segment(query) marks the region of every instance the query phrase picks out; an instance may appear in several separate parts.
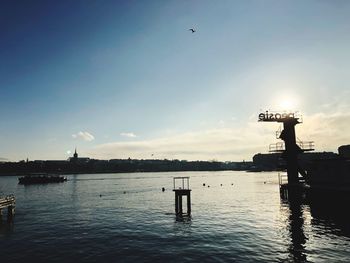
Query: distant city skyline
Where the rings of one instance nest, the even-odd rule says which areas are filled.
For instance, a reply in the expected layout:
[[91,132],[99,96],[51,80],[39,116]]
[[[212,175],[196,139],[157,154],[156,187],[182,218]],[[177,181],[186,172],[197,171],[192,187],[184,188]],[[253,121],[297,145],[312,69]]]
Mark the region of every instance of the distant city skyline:
[[238,161],[250,160],[255,153],[267,151],[269,143],[274,143],[278,124],[258,123],[259,112],[267,110],[292,110],[301,112],[304,123],[297,126],[297,136],[302,140],[314,140],[317,151],[337,151],[338,146],[350,143],[350,93],[349,86],[350,52],[350,1],[129,1],[40,1],[3,1],[0,11],[0,117],[0,161],[47,159],[63,160],[73,155],[76,146],[80,156],[102,159],[124,158]]

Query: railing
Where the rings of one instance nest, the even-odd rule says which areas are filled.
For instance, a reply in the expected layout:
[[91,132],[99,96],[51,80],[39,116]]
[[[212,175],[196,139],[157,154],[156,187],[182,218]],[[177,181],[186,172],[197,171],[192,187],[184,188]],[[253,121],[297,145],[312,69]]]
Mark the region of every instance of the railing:
[[287,174],[283,173],[278,173],[278,178],[280,187],[282,185],[287,185],[288,183],[288,179]]
[[189,187],[189,178],[191,177],[174,177],[173,180],[173,184],[174,190],[187,190],[191,189]]
[[279,126],[279,128],[276,132],[276,139],[280,139],[280,136],[282,132],[282,126]]
[[298,140],[297,143],[298,146],[304,151],[310,151],[314,150],[315,146],[314,141],[302,141]]
[[7,196],[2,198],[0,198],[0,209],[7,207],[11,205],[14,205],[15,203],[15,197],[12,195]]
[[[300,149],[303,151],[312,151],[316,148],[315,147],[314,141],[300,141],[300,140],[295,143],[300,147]],[[284,142],[276,142],[278,143],[270,144],[269,147],[269,152],[281,152],[285,151],[285,146]]]
[[285,150],[285,146],[283,142],[277,142],[279,143],[270,144],[269,147],[269,152],[281,152]]

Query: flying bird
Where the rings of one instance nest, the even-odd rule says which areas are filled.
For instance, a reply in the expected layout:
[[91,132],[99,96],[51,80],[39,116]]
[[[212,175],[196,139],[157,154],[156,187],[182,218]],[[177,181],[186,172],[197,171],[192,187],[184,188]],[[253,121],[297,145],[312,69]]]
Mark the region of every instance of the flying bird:
[[189,28],[191,29],[187,29],[193,33],[195,33],[197,31],[193,28]]

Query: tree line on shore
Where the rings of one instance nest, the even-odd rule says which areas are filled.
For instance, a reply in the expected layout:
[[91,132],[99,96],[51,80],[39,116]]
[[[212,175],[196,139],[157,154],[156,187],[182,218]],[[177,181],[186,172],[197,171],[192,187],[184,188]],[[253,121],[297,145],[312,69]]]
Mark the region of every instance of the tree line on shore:
[[57,173],[61,174],[78,173],[112,173],[135,172],[156,172],[179,171],[212,171],[235,170],[249,170],[252,166],[252,162],[230,162],[208,161],[165,160],[154,159],[150,160],[126,159],[98,160],[86,158],[79,159],[81,158],[64,161],[31,161],[9,162],[4,162],[0,163],[0,175],[19,175],[45,173]]

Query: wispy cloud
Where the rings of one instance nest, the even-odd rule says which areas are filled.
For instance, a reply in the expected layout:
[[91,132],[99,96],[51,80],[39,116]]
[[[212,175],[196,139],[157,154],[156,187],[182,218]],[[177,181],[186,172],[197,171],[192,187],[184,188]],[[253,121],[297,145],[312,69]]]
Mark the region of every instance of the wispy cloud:
[[87,141],[91,141],[95,139],[93,135],[90,133],[86,131],[85,132],[81,131],[76,134],[73,134],[72,137],[76,139],[81,139]]
[[0,161],[8,161],[8,159],[3,157],[0,157]]
[[273,141],[273,135],[276,128],[268,125],[266,126],[256,122],[251,122],[246,127],[234,129],[221,127],[221,128],[197,132],[189,132],[181,134],[146,140],[127,142],[118,141],[95,146],[90,153],[92,157],[103,159],[120,158],[151,158],[149,157],[157,158],[197,160],[209,160],[213,159],[222,160],[246,160],[251,159],[254,153],[266,151],[270,142]]
[[350,131],[350,106],[339,105],[332,108],[333,110],[326,112],[321,112],[309,115],[304,115],[304,123],[300,125],[300,127],[297,132],[298,136],[301,140],[311,140],[315,142],[316,150],[321,151],[335,151],[336,153],[338,147],[345,144],[350,144],[350,135],[348,131]]
[[[89,154],[93,157],[102,159],[121,158],[145,158],[201,160],[208,160],[215,159],[225,161],[230,161],[251,160],[254,154],[259,153],[267,153],[269,144],[279,141],[275,136],[275,131],[279,128],[280,124],[276,123],[259,123],[257,120],[257,115],[253,115],[246,124],[235,128],[218,125],[218,128],[194,132],[190,132],[174,135],[164,135],[163,137],[146,140],[130,141],[122,141],[112,142],[100,145],[94,147]],[[348,132],[350,129],[350,106],[343,104],[338,104],[326,111],[321,107],[320,112],[311,114],[304,114],[303,123],[296,126],[297,135],[301,140],[314,141],[316,146],[316,151],[332,151],[337,152],[337,148],[341,145],[350,144],[350,135]],[[134,137],[132,133],[122,133],[130,137]]]
[[124,132],[119,134],[124,137],[133,138],[137,137],[134,133],[130,132]]

